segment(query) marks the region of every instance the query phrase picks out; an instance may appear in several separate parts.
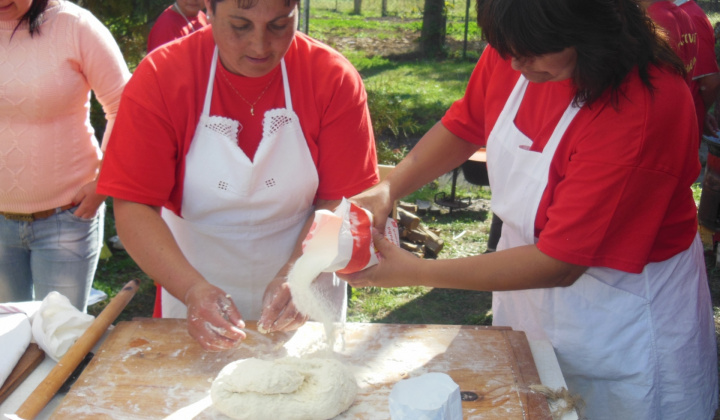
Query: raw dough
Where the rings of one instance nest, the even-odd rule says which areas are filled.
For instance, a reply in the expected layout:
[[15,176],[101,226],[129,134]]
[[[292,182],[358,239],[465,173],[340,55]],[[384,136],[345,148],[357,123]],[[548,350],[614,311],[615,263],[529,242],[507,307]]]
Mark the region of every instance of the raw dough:
[[334,359],[303,359],[291,357],[286,357],[270,361],[254,358],[242,359],[229,364],[224,367],[213,382],[211,388],[211,396],[214,407],[231,418],[241,420],[316,420],[333,418],[350,407],[357,393],[357,385],[354,376],[350,370],[340,362]]

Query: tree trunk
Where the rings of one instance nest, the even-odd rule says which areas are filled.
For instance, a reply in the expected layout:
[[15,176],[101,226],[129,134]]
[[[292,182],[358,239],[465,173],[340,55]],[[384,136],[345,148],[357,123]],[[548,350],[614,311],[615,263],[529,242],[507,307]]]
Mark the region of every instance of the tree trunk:
[[421,51],[425,57],[431,58],[438,57],[443,57],[446,55],[445,50],[446,24],[445,0],[425,0],[422,29],[420,43]]
[[382,17],[386,17],[387,15],[387,0],[382,0],[381,5],[381,15]]
[[353,13],[357,15],[361,14],[361,8],[362,0],[354,0],[354,8]]

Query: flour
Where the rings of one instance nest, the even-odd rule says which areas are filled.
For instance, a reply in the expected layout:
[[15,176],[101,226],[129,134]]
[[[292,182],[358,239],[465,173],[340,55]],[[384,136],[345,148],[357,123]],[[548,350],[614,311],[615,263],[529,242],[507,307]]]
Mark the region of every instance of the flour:
[[315,279],[322,273],[327,264],[327,258],[323,253],[311,252],[302,255],[294,264],[288,275],[288,281],[294,305],[302,313],[309,316],[314,320],[323,324],[328,347],[331,348],[334,341],[336,312],[328,296],[323,293],[323,289],[314,284]]
[[[372,232],[373,218],[372,214],[344,198],[333,212],[322,209],[315,212],[312,226],[303,242],[303,254],[295,262],[288,275],[288,283],[294,304],[299,311],[324,325],[328,347],[332,349],[335,338],[335,323],[339,309],[333,305],[326,288],[321,287],[316,279],[322,273],[330,273],[334,272],[349,273],[361,270],[377,263],[378,259],[372,240]],[[386,235],[394,244],[400,245],[395,220],[389,219],[386,228]]]
[[210,393],[214,407],[231,418],[241,420],[309,420],[330,419],[347,410],[354,401],[357,393],[357,384],[351,371],[340,362],[334,359],[303,359],[291,357],[286,357],[270,361],[253,358],[244,359],[233,362],[224,367],[213,382]]

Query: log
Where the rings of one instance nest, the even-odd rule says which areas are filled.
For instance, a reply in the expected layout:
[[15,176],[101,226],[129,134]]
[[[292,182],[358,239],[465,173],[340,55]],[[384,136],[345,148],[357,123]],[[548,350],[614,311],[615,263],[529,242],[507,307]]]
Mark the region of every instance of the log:
[[417,214],[423,214],[427,213],[430,209],[432,205],[430,201],[421,200],[417,200],[416,202],[417,208]]
[[420,225],[417,229],[411,230],[406,233],[404,238],[408,241],[418,243],[424,244],[429,236],[421,229]]
[[419,225],[421,221],[420,218],[404,209],[400,207],[397,208],[398,220],[399,224],[404,226],[412,230],[416,229]]
[[417,214],[418,210],[418,205],[402,201],[398,201],[398,208],[402,208],[402,209],[411,213]]
[[444,240],[441,238],[434,232],[428,229],[423,226],[419,226],[417,230],[422,232],[426,237],[424,243],[425,248],[436,256],[440,253],[444,246]]

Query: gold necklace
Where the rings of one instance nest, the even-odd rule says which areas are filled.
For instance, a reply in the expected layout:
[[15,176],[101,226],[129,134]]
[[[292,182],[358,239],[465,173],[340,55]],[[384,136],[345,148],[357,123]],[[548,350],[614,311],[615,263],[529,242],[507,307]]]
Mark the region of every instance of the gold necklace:
[[266,92],[274,80],[278,73],[276,72],[255,101],[251,103],[251,102],[247,100],[244,96],[240,94],[237,90],[232,84],[222,70],[220,72],[227,83],[236,94],[245,102],[250,106],[250,112],[253,117],[254,115],[254,107],[263,96]]

